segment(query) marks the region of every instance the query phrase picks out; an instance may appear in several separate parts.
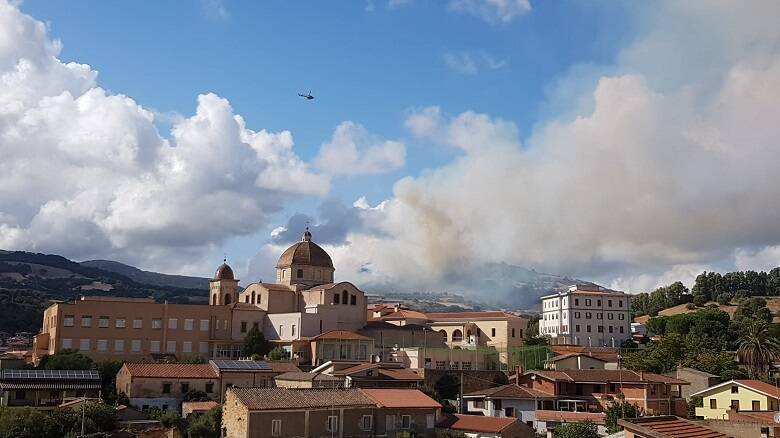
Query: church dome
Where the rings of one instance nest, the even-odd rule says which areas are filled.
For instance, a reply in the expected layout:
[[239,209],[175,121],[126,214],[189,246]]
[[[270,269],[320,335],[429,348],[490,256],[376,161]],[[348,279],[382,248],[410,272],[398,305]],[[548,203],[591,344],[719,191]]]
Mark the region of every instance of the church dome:
[[305,233],[301,241],[294,244],[284,251],[280,257],[277,264],[277,268],[286,268],[295,265],[317,266],[334,269],[331,258],[323,248],[311,241],[311,234],[307,226]]
[[231,267],[227,265],[225,260],[218,268],[215,273],[214,280],[234,280],[234,274]]

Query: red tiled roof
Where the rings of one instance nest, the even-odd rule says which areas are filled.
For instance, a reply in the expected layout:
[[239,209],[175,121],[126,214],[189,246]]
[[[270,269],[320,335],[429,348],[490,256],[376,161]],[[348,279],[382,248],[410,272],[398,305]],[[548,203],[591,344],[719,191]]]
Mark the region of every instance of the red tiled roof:
[[516,418],[490,417],[475,415],[470,415],[455,414],[445,417],[436,427],[458,430],[478,432],[499,433],[516,422]]
[[739,379],[734,381],[738,383],[754,390],[769,395],[773,397],[780,398],[780,390],[774,385],[770,384],[757,380]]
[[608,362],[606,360],[598,357],[592,356],[586,353],[567,353],[556,356],[552,357],[547,361],[552,362],[556,362],[565,359],[573,357],[582,356],[604,362]]
[[419,390],[415,389],[374,389],[362,388],[361,391],[376,402],[379,406],[390,408],[442,408],[440,404]]
[[348,375],[360,372],[379,367],[380,365],[376,363],[363,363],[339,370],[335,370],[331,373],[334,375]]
[[666,437],[673,438],[734,438],[734,437],[706,427],[703,425],[692,421],[673,416],[662,416],[658,417],[642,417],[627,419],[621,419],[617,422],[629,431],[640,434],[644,436],[650,436],[660,438]]
[[182,409],[188,408],[191,411],[207,411],[219,405],[219,403],[212,401],[193,401],[189,402],[182,402]]
[[133,377],[160,378],[178,378],[201,379],[214,379],[219,377],[218,372],[209,364],[173,364],[151,363],[126,363],[124,365]]
[[287,372],[297,372],[301,371],[299,367],[297,367],[295,363],[286,361],[266,361],[265,363],[271,367],[272,372],[286,373]]
[[536,419],[539,421],[555,421],[563,423],[567,422],[590,421],[597,424],[604,424],[605,420],[605,413],[579,412],[560,411],[548,410],[536,410]]
[[769,425],[775,425],[774,417],[777,412],[771,411],[742,411],[740,410],[736,412],[729,411],[728,415],[730,421],[749,421]]
[[497,387],[489,388],[471,392],[464,395],[466,397],[487,397],[496,398],[519,399],[552,398],[555,397],[550,394],[545,393],[534,389],[522,387],[515,384],[509,384]]
[[410,318],[427,320],[429,316],[424,313],[412,310],[407,310],[403,309],[383,316],[382,315],[381,319]]
[[333,408],[355,406],[362,406],[367,407],[376,406],[376,402],[358,389],[298,389],[276,388],[234,388],[227,390],[233,393],[240,402],[250,410],[267,410],[288,409],[303,410],[315,408]]
[[310,339],[313,340],[372,340],[372,338],[367,337],[354,332],[343,330],[333,330],[321,334]]
[[424,377],[412,370],[408,369],[384,369],[380,368],[378,371],[378,374],[396,380],[418,380],[423,381]]
[[427,313],[427,317],[431,320],[440,320],[455,319],[453,320],[467,319],[471,320],[476,319],[485,319],[508,318],[517,318],[517,316],[501,311],[478,311],[476,312],[457,312],[435,313]]
[[659,383],[681,385],[691,384],[689,382],[671,377],[647,372],[643,373],[627,370],[613,370],[590,369],[586,370],[564,370],[560,371],[538,370],[532,370],[525,374],[534,374],[550,380],[572,382],[593,382],[600,383],[613,382],[636,383]]

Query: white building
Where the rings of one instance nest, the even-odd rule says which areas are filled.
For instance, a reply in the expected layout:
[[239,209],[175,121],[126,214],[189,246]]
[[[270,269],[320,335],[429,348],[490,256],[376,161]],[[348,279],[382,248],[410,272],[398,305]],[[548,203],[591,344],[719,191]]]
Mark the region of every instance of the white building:
[[630,305],[630,295],[598,286],[571,286],[567,291],[541,297],[542,303],[542,317],[539,323],[539,335],[550,337],[553,344],[570,344],[586,346],[597,346],[618,347],[626,340],[631,339],[631,330],[629,313]]

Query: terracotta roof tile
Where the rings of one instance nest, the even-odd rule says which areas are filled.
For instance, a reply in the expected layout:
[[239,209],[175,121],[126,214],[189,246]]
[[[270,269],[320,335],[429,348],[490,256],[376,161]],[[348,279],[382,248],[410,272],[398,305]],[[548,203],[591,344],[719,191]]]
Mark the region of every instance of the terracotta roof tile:
[[133,377],[162,378],[214,379],[219,377],[218,372],[209,364],[173,364],[151,363],[126,363],[124,365]]
[[514,418],[490,417],[474,415],[453,414],[445,417],[436,427],[466,431],[495,433],[499,433],[516,422],[518,420]]
[[299,371],[301,372],[288,372],[278,375],[273,378],[276,380],[301,381],[343,381],[343,379],[338,377],[332,376],[322,373],[317,373],[305,372]]
[[565,359],[573,357],[582,356],[601,361],[606,363],[606,360],[598,357],[592,356],[586,353],[567,353],[552,357],[547,361],[552,362],[556,362]]
[[380,368],[378,371],[378,374],[395,380],[403,380],[412,381],[417,380],[421,381],[425,378],[419,374],[412,370],[408,369],[384,369]]
[[662,383],[680,385],[687,385],[689,382],[667,376],[651,373],[643,373],[627,370],[612,370],[591,369],[587,370],[564,370],[560,371],[538,370],[532,370],[525,374],[535,374],[551,380],[571,382],[594,382],[601,383],[612,382],[639,383]]
[[425,394],[421,391],[416,389],[369,389],[365,388],[360,390],[382,407],[393,408],[441,408],[442,406],[436,401]]
[[478,311],[476,312],[461,312],[431,313],[426,314],[430,320],[447,320],[451,319],[455,320],[468,319],[468,320],[479,319],[514,318],[518,318],[517,316],[501,311]]
[[605,418],[605,413],[579,412],[560,411],[548,410],[536,410],[536,419],[539,421],[555,421],[563,423],[567,422],[590,421],[597,424],[604,424]]
[[465,394],[465,397],[487,397],[496,398],[519,399],[552,398],[554,396],[534,389],[521,387],[515,384],[509,384],[502,386],[475,391]]
[[624,427],[629,431],[636,433],[660,438],[664,437],[675,438],[733,438],[733,437],[692,421],[673,416],[662,416],[658,417],[643,417],[618,420],[618,423]]
[[376,406],[376,402],[358,389],[297,389],[275,388],[233,388],[229,389],[244,406],[251,410],[303,409],[357,406]]
[[219,405],[219,403],[212,401],[193,401],[189,402],[182,402],[182,409],[188,408],[191,411],[207,411]]
[[331,373],[334,375],[348,375],[368,370],[380,367],[379,363],[363,363],[346,368],[338,370],[335,370]]
[[343,330],[332,330],[311,338],[313,340],[373,340],[373,339],[359,334],[354,332]]
[[741,379],[735,381],[740,384],[755,390],[774,397],[780,398],[780,390],[774,385],[770,384],[757,380]]
[[424,313],[417,311],[404,309],[382,316],[381,319],[389,319],[406,318],[410,318],[427,320],[428,316]]
[[297,372],[301,371],[299,367],[297,367],[295,363],[286,361],[266,361],[265,363],[271,367],[272,372],[286,373],[289,372]]

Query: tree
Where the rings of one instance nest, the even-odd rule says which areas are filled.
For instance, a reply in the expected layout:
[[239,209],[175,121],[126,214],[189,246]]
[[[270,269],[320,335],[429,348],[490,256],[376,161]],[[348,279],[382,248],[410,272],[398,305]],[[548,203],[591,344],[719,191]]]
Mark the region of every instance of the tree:
[[582,422],[566,423],[562,424],[556,427],[553,434],[555,438],[599,438],[598,429],[596,425],[589,421],[580,421]]
[[96,367],[99,372],[101,379],[101,396],[104,402],[110,405],[114,405],[117,403],[116,384],[116,376],[123,363],[122,361],[105,361],[96,363]]
[[194,401],[206,401],[210,400],[208,394],[203,391],[193,389],[186,392],[181,400],[185,402]]
[[664,337],[659,341],[651,344],[643,350],[626,354],[623,361],[625,368],[636,371],[644,371],[658,373],[665,373],[674,370],[683,358],[685,354],[685,346],[683,338],[678,334],[671,334]]
[[249,356],[256,354],[262,356],[264,356],[268,354],[270,350],[270,344],[266,339],[263,333],[258,328],[254,327],[247,333],[244,342],[244,355]]
[[610,433],[614,433],[624,429],[618,423],[618,419],[629,418],[633,418],[638,417],[640,413],[638,407],[629,403],[624,401],[620,402],[615,402],[610,404],[605,410],[605,425]]
[[447,373],[442,376],[435,382],[434,387],[435,391],[444,399],[456,399],[459,392],[460,382],[458,375]]
[[734,319],[739,321],[745,319],[757,319],[769,323],[772,321],[772,316],[771,312],[767,306],[767,302],[764,298],[753,297],[746,300],[740,304],[735,312]]
[[179,413],[173,410],[162,410],[158,408],[153,408],[146,411],[151,419],[160,421],[163,426],[167,428],[176,428],[180,430],[184,430],[185,422],[181,417]]
[[692,419],[696,418],[695,409],[697,407],[703,407],[703,397],[696,396],[691,398],[690,402],[687,404],[687,408],[688,418]]
[[739,346],[737,350],[737,357],[740,363],[746,365],[752,377],[757,377],[760,375],[765,375],[774,360],[780,357],[780,343],[777,339],[770,336],[767,324],[759,320],[754,320],[752,323],[747,325],[739,338]]
[[288,354],[286,350],[280,346],[275,346],[268,354],[268,358],[271,360],[279,360],[286,359],[288,358]]
[[220,405],[211,409],[204,414],[192,420],[187,428],[187,434],[189,438],[219,438],[221,430],[222,408]]
[[693,302],[693,304],[697,307],[703,307],[706,303],[708,301],[708,297],[704,295],[694,295]]
[[53,370],[53,369],[64,370],[85,370],[93,368],[94,362],[88,357],[81,354],[78,350],[70,349],[66,349],[52,355],[44,356],[38,368]]
[[465,434],[460,432],[447,429],[441,429],[436,431],[436,437],[439,438],[468,438]]

